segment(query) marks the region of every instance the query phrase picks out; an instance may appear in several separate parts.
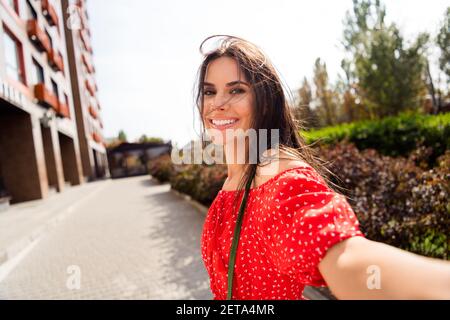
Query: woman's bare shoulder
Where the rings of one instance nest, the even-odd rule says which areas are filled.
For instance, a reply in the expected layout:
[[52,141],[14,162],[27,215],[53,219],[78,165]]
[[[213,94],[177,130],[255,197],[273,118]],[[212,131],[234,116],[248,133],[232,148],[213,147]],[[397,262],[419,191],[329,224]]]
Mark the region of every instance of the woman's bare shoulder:
[[256,187],[264,183],[280,173],[290,169],[302,167],[311,167],[310,165],[303,161],[299,159],[287,159],[283,158],[283,151],[280,151],[281,157],[278,159],[270,162],[259,167],[258,166],[256,177]]

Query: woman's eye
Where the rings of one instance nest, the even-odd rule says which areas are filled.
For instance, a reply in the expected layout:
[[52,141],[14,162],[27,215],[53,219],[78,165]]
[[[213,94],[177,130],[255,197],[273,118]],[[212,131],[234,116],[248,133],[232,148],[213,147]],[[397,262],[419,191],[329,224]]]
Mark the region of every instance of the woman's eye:
[[232,94],[236,94],[234,93],[238,94],[243,93],[246,91],[240,88],[235,88],[237,89],[233,89],[231,92]]
[[204,93],[204,95],[207,95],[205,96],[210,95],[215,93],[209,90],[205,90]]

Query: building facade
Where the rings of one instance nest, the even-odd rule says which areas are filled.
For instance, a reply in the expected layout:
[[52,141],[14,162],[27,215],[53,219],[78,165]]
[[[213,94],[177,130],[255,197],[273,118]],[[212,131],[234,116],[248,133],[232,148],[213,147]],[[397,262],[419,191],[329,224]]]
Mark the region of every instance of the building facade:
[[[95,171],[84,170],[82,141],[91,140],[96,132],[96,148],[105,153],[101,132],[97,128],[80,132],[77,114],[82,107],[74,97],[84,95],[85,88],[73,86],[72,64],[69,52],[71,47],[66,30],[66,18],[63,14],[65,9],[61,1],[39,0],[0,0],[0,194],[9,195],[12,203],[44,198],[51,192],[62,192],[66,186],[80,184],[87,180],[107,175],[107,166]],[[81,8],[85,5],[81,2],[76,4]],[[103,160],[99,160],[100,168]],[[73,92],[74,88],[80,92]]]
[[101,109],[97,94],[98,89],[95,77],[95,70],[92,57],[93,52],[90,40],[90,32],[88,20],[88,14],[85,0],[61,0],[66,26],[65,31],[67,42],[67,52],[69,59],[69,64],[72,90],[75,108],[75,113],[77,128],[79,139],[80,153],[83,170],[86,179],[91,180],[107,176],[108,174],[108,164],[106,150],[103,135],[102,136],[103,125],[101,117]]

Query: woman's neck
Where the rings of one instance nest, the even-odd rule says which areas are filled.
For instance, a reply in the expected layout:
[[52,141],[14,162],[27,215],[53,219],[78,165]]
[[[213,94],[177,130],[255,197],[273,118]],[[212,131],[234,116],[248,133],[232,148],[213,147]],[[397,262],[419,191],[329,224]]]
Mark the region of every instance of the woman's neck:
[[[225,155],[227,165],[228,173],[228,181],[233,180],[239,180],[243,176],[246,165],[249,161],[250,157],[242,150],[242,146],[238,146],[236,143],[231,143],[224,145]],[[269,162],[273,162],[278,163],[277,160],[281,154],[279,148],[269,148],[262,153],[262,157],[265,159],[270,159]],[[257,169],[256,175],[259,176],[259,170]],[[237,152],[239,147],[240,147],[240,152]]]
[[234,143],[230,142],[230,143],[224,145],[225,155],[227,165],[228,173],[228,180],[234,179],[240,179],[244,172],[246,166],[247,160],[246,152],[245,148],[242,148],[242,144]]

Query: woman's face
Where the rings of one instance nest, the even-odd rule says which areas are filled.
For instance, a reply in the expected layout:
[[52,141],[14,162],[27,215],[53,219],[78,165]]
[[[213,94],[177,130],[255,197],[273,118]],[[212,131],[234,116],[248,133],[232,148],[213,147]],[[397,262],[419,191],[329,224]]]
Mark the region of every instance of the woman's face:
[[242,129],[244,133],[250,128],[254,95],[250,84],[247,80],[242,72],[239,75],[237,62],[232,58],[228,57],[221,57],[209,63],[206,71],[203,90],[203,112],[202,116],[205,127],[215,144],[226,144],[226,141],[230,141],[230,137],[226,135],[227,131],[232,134],[236,129]]

